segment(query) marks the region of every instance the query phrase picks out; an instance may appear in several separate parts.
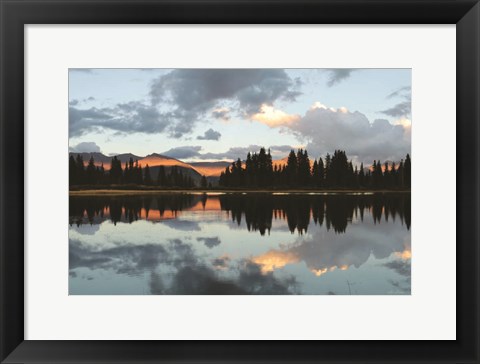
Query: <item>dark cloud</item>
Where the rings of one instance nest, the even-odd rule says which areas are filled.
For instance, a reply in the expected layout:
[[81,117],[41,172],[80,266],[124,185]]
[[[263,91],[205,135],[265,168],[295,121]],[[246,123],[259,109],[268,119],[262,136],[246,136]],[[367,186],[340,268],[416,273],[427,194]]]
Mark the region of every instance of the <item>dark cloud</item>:
[[172,148],[162,153],[161,154],[174,158],[183,159],[196,157],[200,156],[200,153],[199,153],[202,148],[201,146],[182,146],[178,147]]
[[411,111],[411,102],[409,101],[405,101],[395,105],[392,107],[382,111],[380,112],[382,113],[389,116],[396,117],[406,117],[410,115]]
[[329,74],[329,78],[327,82],[327,86],[331,87],[350,77],[351,73],[356,70],[355,69],[351,69],[346,68],[342,69],[332,69],[328,70]]
[[380,112],[386,115],[398,118],[403,117],[410,117],[411,113],[411,86],[405,86],[396,90],[387,96],[388,99],[397,98],[403,99],[404,101],[398,103],[392,107],[387,109]]
[[[141,132],[146,133],[160,133],[165,132],[174,138],[178,138],[190,133],[197,121],[205,117],[207,112],[211,112],[213,117],[228,120],[229,116],[229,109],[221,107],[227,102],[235,104],[240,115],[251,115],[259,111],[262,104],[272,105],[276,100],[294,101],[300,94],[299,88],[302,82],[298,80],[292,80],[283,69],[197,69],[191,70],[181,69],[172,71],[155,79],[150,88],[151,104],[135,101],[123,104],[119,104],[111,108],[98,108],[82,109],[74,108],[78,103],[71,104],[69,110],[70,136],[78,136],[104,128],[123,133]],[[214,130],[198,138],[209,140],[218,140],[219,136]],[[87,69],[71,69],[72,72],[86,72]],[[94,101],[92,96],[82,101]]]
[[80,136],[88,132],[96,131],[102,128],[110,129],[122,133],[140,132],[147,133],[158,133],[164,131],[169,124],[170,114],[161,114],[156,107],[145,105],[139,102],[128,102],[130,103],[119,104],[112,108],[98,108],[94,107],[87,109],[81,109],[69,106],[69,127],[70,137]]
[[82,142],[74,146],[70,147],[69,148],[69,152],[80,153],[90,153],[95,152],[100,153],[101,151],[100,147],[94,142]]
[[206,131],[205,132],[203,136],[197,136],[197,139],[200,140],[213,140],[217,141],[220,139],[221,135],[221,133],[210,128]]
[[212,265],[216,268],[227,268],[230,261],[230,258],[225,256],[225,257],[216,258],[212,260]]
[[271,272],[266,274],[262,273],[261,268],[256,264],[249,262],[242,262],[236,269],[238,273],[237,277],[228,279],[223,279],[218,276],[217,271],[203,264],[199,264],[187,266],[182,266],[174,277],[172,284],[168,292],[170,294],[236,294],[249,295],[247,294],[268,295],[284,295],[298,293],[298,284],[293,276],[283,279],[276,278]]
[[71,100],[69,102],[69,106],[75,106],[80,102],[76,99]]
[[[292,101],[301,93],[294,89],[295,83],[283,69],[179,69],[162,76],[153,82],[150,92],[153,104],[169,105],[173,108],[174,122],[171,127],[171,134],[178,137],[190,131],[197,120],[207,112],[226,100],[238,103],[239,112],[249,115],[259,111],[262,104],[272,105],[276,100],[281,99]],[[224,117],[225,113],[221,111],[214,112],[213,116]]]
[[[123,245],[112,248],[100,250],[89,248],[80,241],[69,239],[69,262],[70,274],[73,279],[76,274],[75,269],[81,267],[93,270],[100,269],[112,270],[119,274],[140,275],[150,271],[150,293],[155,294],[268,294],[288,294],[297,293],[298,285],[293,275],[282,279],[277,278],[271,273],[262,273],[259,265],[246,261],[242,261],[230,270],[227,278],[223,276],[218,272],[227,266],[227,257],[213,265],[196,254],[191,244],[185,243],[178,239],[171,240],[162,245],[147,244],[143,245]],[[160,271],[169,271],[168,275],[162,275]],[[161,279],[166,276],[170,279]]]
[[222,119],[220,120],[228,121],[230,118],[229,111],[230,113],[229,109],[225,108],[219,108],[212,111],[212,116],[217,119]]
[[208,248],[212,248],[220,244],[221,242],[219,238],[217,237],[198,237],[197,240],[203,242]]

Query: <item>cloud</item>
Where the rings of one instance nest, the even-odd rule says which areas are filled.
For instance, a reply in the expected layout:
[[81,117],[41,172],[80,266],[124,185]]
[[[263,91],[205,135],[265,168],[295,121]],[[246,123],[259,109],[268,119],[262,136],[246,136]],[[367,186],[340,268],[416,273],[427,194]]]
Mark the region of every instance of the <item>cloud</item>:
[[242,160],[246,159],[247,153],[258,153],[261,148],[263,147],[270,150],[273,157],[277,157],[279,156],[283,157],[295,147],[287,145],[272,146],[250,145],[246,147],[232,147],[227,150],[228,151],[215,153],[211,152],[201,154],[202,146],[190,146],[185,146],[175,147],[161,153],[166,156],[178,159],[184,159],[193,158],[201,160],[236,160],[239,158]]
[[80,104],[80,103],[84,103],[88,102],[95,101],[95,98],[92,96],[90,96],[90,97],[82,99],[83,100],[73,99],[68,102],[69,106],[76,106]]
[[351,73],[356,70],[354,69],[345,68],[343,69],[332,69],[328,70],[329,74],[329,78],[327,82],[327,86],[331,87],[350,77]]
[[396,104],[392,107],[385,110],[381,111],[383,114],[388,115],[394,117],[401,117],[410,115],[411,111],[411,102],[407,101]]
[[100,153],[101,151],[100,147],[94,142],[82,142],[74,146],[70,147],[69,148],[69,152],[80,153],[87,153],[96,152]]
[[247,154],[257,152],[263,147],[270,150],[273,157],[283,157],[295,147],[287,145],[272,146],[250,145],[246,147],[232,147],[227,150],[228,151],[215,153],[211,152],[205,153],[200,153],[202,146],[182,146],[171,149],[162,153],[167,156],[180,159],[185,158],[195,158],[203,160],[212,160],[216,159],[221,160],[236,160],[239,158],[242,160],[246,159]]
[[387,99],[389,99],[397,97],[406,97],[410,98],[411,92],[411,86],[403,86],[393,92],[387,96]]
[[[98,132],[105,128],[121,133],[167,133],[176,139],[191,133],[196,123],[209,115],[221,120],[228,121],[233,106],[236,113],[242,117],[265,113],[261,108],[272,107],[276,101],[281,100],[292,102],[302,93],[298,90],[302,82],[298,79],[291,79],[284,69],[176,69],[154,79],[149,92],[150,102],[131,101],[108,108],[78,108],[78,104],[93,101],[93,97],[71,101],[69,111],[70,137],[80,136],[90,132]],[[208,135],[200,136],[199,139],[218,140],[219,136],[212,131]],[[91,72],[91,69],[71,69],[72,72]],[[278,119],[286,116],[277,110],[273,116]],[[256,117],[261,119],[262,115]]]
[[[391,224],[377,224],[373,230],[370,222],[365,221],[360,225],[349,225],[349,234],[337,234],[334,230],[326,231],[314,225],[312,234],[298,237],[296,241],[282,249],[273,249],[252,258],[252,262],[257,263],[263,272],[270,272],[280,269],[289,264],[303,262],[313,274],[319,276],[337,269],[345,270],[352,266],[358,268],[367,262],[372,255],[377,259],[384,259],[392,255],[397,256],[397,253],[404,251],[406,245],[410,246],[410,238],[409,231],[400,226],[395,226]],[[410,274],[410,260],[400,260],[383,264],[388,268],[393,269],[398,273],[406,276]],[[352,236],[356,242],[352,245]]]
[[195,231],[201,231],[201,229],[199,223],[194,221],[182,220],[177,219],[173,219],[171,220],[163,220],[162,223],[167,226],[173,229],[181,231],[186,231],[190,232]]
[[289,152],[293,149],[295,149],[295,148],[289,145],[280,145],[278,146],[270,146],[270,150],[273,152],[277,151],[280,152]]
[[94,107],[87,109],[82,109],[69,106],[69,127],[70,137],[80,136],[93,131],[98,131],[102,129],[110,129],[122,133],[142,132],[145,133],[158,133],[164,131],[169,124],[171,115],[167,114],[161,114],[156,107],[146,105],[139,102],[131,102],[119,104],[112,108],[98,108]]
[[405,86],[396,90],[387,96],[387,99],[398,98],[403,99],[403,101],[396,104],[390,108],[387,109],[380,112],[386,115],[399,118],[409,118],[411,114],[411,86]]
[[260,112],[252,115],[251,119],[267,125],[271,127],[281,126],[288,125],[300,119],[300,115],[294,114],[288,114],[280,110],[276,109],[272,106],[269,106],[264,103],[261,107]]
[[197,139],[200,140],[214,140],[218,141],[220,139],[221,135],[221,133],[210,128],[206,131],[205,132],[203,136],[197,136]]
[[362,162],[369,164],[376,160],[392,160],[397,161],[404,158],[406,154],[411,152],[410,128],[402,124],[394,125],[383,119],[377,119],[371,123],[364,114],[357,111],[352,112],[343,107],[337,109],[328,107],[317,102],[297,121],[286,126],[307,143],[306,147],[310,156],[317,158],[332,152],[336,149],[346,150],[348,156],[358,163]]
[[219,269],[223,269],[227,268],[229,264],[231,259],[227,256],[223,256],[223,257],[216,258],[212,260],[212,264],[215,268]]
[[213,109],[213,116],[223,118],[228,115],[225,111],[219,108],[226,100],[238,105],[238,113],[249,115],[258,112],[263,104],[272,105],[275,101],[280,99],[292,101],[301,93],[297,89],[297,82],[291,79],[283,69],[178,69],[161,76],[152,83],[150,94],[153,105],[169,106],[174,119],[169,130],[174,137],[179,137],[191,131],[195,123],[208,111]]
[[218,108],[213,110],[212,112],[212,116],[217,119],[220,119],[224,121],[228,121],[230,118],[230,114],[229,116],[230,110],[230,109],[224,107],[222,108]]
[[200,155],[199,151],[203,148],[200,146],[182,146],[178,147],[172,148],[162,153],[161,154],[174,158],[180,159],[196,157],[200,156]]
[[[277,278],[271,272],[264,274],[258,264],[242,260],[232,267],[228,266],[229,260],[226,256],[211,260],[207,260],[197,254],[192,245],[177,239],[172,239],[160,245],[151,244],[139,245],[118,245],[112,248],[99,249],[88,245],[79,240],[69,239],[69,261],[70,277],[75,278],[77,268],[86,268],[91,270],[104,269],[112,270],[117,273],[132,275],[150,274],[150,294],[288,294],[297,293],[298,284],[293,276],[288,276],[284,278]],[[219,274],[225,269],[226,275]],[[167,275],[160,273],[167,271]],[[170,279],[161,279],[166,276]]]
[[406,277],[410,277],[411,275],[411,263],[409,259],[407,260],[396,260],[385,263],[384,266],[394,271],[398,274]]
[[204,242],[205,246],[209,247],[207,248],[212,248],[220,244],[221,242],[218,236],[216,237],[199,237],[198,236],[197,241],[201,241]]

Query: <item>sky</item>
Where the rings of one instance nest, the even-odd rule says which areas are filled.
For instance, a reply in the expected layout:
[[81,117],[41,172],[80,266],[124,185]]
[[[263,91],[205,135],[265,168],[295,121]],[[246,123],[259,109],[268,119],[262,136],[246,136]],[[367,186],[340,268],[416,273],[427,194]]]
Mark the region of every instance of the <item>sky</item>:
[[280,159],[288,155],[291,149],[306,148],[311,158],[323,157],[337,149],[345,150],[349,158],[356,164],[370,165],[375,160],[401,161],[411,150],[411,69],[69,69],[69,149],[73,152],[101,152],[106,155],[132,153],[141,157],[154,153],[162,154],[188,162],[203,161],[245,159],[248,152],[258,151],[261,147],[270,148],[273,158]]

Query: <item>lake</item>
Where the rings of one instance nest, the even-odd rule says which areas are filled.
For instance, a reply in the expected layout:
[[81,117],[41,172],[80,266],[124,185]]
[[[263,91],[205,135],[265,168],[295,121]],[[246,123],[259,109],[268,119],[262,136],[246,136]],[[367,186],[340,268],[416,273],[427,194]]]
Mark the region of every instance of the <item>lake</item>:
[[411,291],[411,268],[410,193],[321,194],[315,193],[160,193],[147,195],[95,196],[70,196],[69,213],[69,295],[153,295],[242,294],[276,295],[297,294],[322,295],[409,295]]

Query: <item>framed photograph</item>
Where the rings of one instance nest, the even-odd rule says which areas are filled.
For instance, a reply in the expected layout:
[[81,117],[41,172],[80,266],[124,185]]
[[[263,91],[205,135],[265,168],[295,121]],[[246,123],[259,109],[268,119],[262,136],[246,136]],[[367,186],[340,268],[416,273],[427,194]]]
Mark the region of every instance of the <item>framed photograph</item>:
[[0,358],[2,363],[65,362],[375,362],[421,362],[478,363],[479,205],[479,67],[480,6],[477,1],[238,2],[100,1],[2,1],[1,76],[1,279]]

